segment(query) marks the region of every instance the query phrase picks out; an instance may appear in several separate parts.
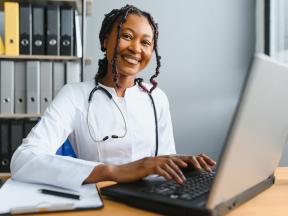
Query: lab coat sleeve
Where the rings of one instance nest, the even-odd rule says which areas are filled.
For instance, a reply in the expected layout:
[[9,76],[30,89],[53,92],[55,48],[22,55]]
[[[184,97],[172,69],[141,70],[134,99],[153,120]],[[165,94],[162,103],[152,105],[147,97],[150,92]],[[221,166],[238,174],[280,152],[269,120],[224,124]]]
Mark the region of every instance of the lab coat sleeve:
[[165,155],[174,154],[176,153],[174,137],[173,132],[172,120],[171,119],[169,102],[167,97],[165,93],[159,89],[159,98],[157,98],[157,101],[161,102],[156,106],[160,110],[156,113],[160,116],[157,116],[158,120],[158,130],[159,134],[158,147],[158,155]]
[[74,89],[69,85],[64,86],[48,108],[39,122],[31,131],[13,155],[11,162],[11,170],[12,178],[21,181],[36,183],[43,183],[77,190],[98,163],[96,162],[82,160],[74,158],[55,155],[57,150],[67,138],[69,134],[73,131],[74,126],[77,115],[77,107],[73,98],[75,97]]

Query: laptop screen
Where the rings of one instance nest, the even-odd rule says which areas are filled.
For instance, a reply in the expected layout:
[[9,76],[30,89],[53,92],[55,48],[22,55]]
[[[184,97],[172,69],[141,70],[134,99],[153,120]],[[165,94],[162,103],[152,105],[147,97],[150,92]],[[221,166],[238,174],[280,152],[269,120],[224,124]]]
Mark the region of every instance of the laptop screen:
[[281,63],[271,59],[271,58],[262,54],[255,55],[253,63],[242,91],[242,95],[234,116],[226,142],[222,152],[221,158],[218,164],[216,177],[212,185],[207,203],[207,207],[213,209],[218,205],[238,195],[268,178],[273,173],[279,162],[284,145],[287,141],[288,127],[288,102],[287,98],[288,86],[288,67]]

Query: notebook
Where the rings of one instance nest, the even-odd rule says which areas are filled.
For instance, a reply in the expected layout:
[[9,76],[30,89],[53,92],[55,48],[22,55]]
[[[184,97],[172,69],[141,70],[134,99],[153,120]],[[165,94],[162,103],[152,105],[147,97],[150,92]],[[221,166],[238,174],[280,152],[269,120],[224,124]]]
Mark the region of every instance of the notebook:
[[[81,186],[80,191],[72,191],[60,188],[47,185],[27,183],[16,181],[9,178],[2,186],[0,190],[0,215],[9,213],[12,214],[33,213],[40,212],[61,211],[91,209],[103,208],[103,203],[97,189],[96,184],[89,184]],[[69,198],[46,194],[40,192],[41,189],[51,190],[64,193],[68,193],[74,195],[79,195],[81,199],[75,199]]]
[[183,187],[175,186],[175,181],[166,181],[160,177],[154,177],[148,178],[132,183],[118,184],[101,189],[101,193],[111,198],[137,207],[170,215],[222,215],[233,209],[254,196],[270,187],[274,182],[274,172],[279,162],[284,145],[287,143],[288,127],[288,102],[287,98],[288,86],[288,67],[282,63],[278,62],[263,54],[256,54],[248,73],[242,89],[241,96],[236,109],[216,168],[216,172],[208,173],[203,171],[198,172],[191,170],[185,172],[186,178],[195,178],[186,182]]

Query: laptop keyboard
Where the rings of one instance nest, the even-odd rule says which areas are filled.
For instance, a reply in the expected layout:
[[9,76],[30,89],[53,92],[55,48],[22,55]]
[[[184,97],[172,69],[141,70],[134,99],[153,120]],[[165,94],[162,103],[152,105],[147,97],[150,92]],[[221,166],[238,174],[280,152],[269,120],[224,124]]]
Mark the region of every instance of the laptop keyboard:
[[181,185],[175,182],[174,180],[163,182],[159,184],[154,185],[153,187],[149,188],[147,192],[154,193],[175,199],[192,200],[196,198],[209,192],[210,187],[213,179],[215,175],[215,171],[209,172],[211,173],[204,171],[201,171],[197,172],[193,172],[193,176],[186,176],[186,181]]

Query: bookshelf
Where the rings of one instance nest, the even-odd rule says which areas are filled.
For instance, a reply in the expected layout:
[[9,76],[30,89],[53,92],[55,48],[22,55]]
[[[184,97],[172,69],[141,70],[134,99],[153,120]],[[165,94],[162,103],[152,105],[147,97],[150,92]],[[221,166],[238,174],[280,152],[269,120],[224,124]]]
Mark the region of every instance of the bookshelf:
[[[86,16],[81,16],[82,14],[91,15],[92,11],[92,0],[25,0],[25,4],[30,3],[30,8],[29,13],[32,19],[30,22],[31,28],[35,29],[33,18],[34,16],[34,7],[39,5],[43,8],[42,12],[44,19],[43,23],[44,35],[48,30],[48,19],[50,20],[51,16],[48,17],[48,5],[57,5],[59,17],[57,22],[59,26],[58,35],[60,32],[62,24],[62,9],[65,10],[66,6],[72,7],[79,14],[75,16],[74,11],[71,16],[73,25],[73,42],[72,54],[66,55],[58,52],[58,55],[40,55],[33,52],[33,44],[28,54],[21,54],[21,49],[19,50],[20,54],[18,55],[5,54],[0,55],[0,63],[5,62],[13,62],[13,71],[19,61],[25,63],[30,62],[47,62],[51,62],[54,68],[54,62],[66,64],[62,67],[66,74],[61,77],[65,79],[64,84],[67,83],[68,72],[68,68],[67,64],[75,62],[79,63],[80,73],[79,81],[83,81],[84,77],[84,68],[86,64],[89,64],[89,59],[85,59],[85,49],[86,27]],[[26,111],[22,113],[18,111],[13,112],[4,110],[0,105],[0,118],[7,118],[34,117],[40,115],[40,117],[42,112]],[[20,30],[21,23],[20,10],[20,5],[23,5],[23,1],[19,0],[6,0],[4,1],[0,1],[0,11],[3,10],[4,14],[4,2],[15,2],[19,3],[19,35],[21,35]],[[43,39],[46,44],[45,52],[48,53],[48,39]],[[76,38],[78,43],[80,43],[80,49],[75,52],[76,42]],[[34,33],[30,32],[31,36],[30,43],[33,43]],[[15,70],[14,70],[13,78],[16,84]],[[78,29],[76,29],[76,20],[78,20]],[[58,49],[62,51],[59,43],[58,48]],[[14,83],[12,88],[17,88]],[[2,103],[4,96],[1,94]],[[21,42],[19,37],[19,48]],[[0,70],[0,78],[1,76],[1,70],[2,64]],[[28,70],[27,67],[22,70]],[[2,69],[6,70],[5,66]],[[53,93],[53,98],[56,94]],[[57,36],[60,37],[59,42],[62,36]],[[2,84],[2,89],[3,88],[3,81]],[[76,37],[78,33],[78,38]],[[26,102],[28,101],[28,96]]]
[[[86,17],[92,14],[92,0],[25,0],[25,3],[31,3],[31,14],[33,11],[33,6],[36,5],[44,8],[44,25],[46,26],[47,13],[46,12],[47,5],[57,5],[61,15],[61,8],[71,7],[78,12],[78,16],[79,24],[77,30],[75,24],[77,18],[73,14],[73,36],[79,35],[81,48],[79,53],[73,50],[73,55],[59,55],[46,55],[32,54],[6,55],[0,55],[0,80],[2,86],[0,90],[1,101],[0,112],[0,174],[9,173],[10,159],[15,150],[15,145],[20,145],[22,140],[41,117],[43,113],[42,105],[43,99],[40,93],[42,93],[42,85],[46,80],[40,77],[48,71],[41,68],[50,68],[50,73],[49,83],[51,83],[50,91],[50,97],[45,108],[46,108],[61,87],[74,77],[78,77],[76,82],[83,81],[83,77],[85,64],[89,63],[89,59],[85,59]],[[37,71],[38,94],[37,98],[38,107],[36,112],[28,110],[28,100],[31,104],[32,97],[28,94],[31,89],[27,90],[27,87],[36,82],[32,75],[28,76],[28,72],[31,66],[36,65],[38,72]],[[8,68],[10,71],[4,73],[5,78],[9,72],[13,72],[13,77],[8,79],[12,85],[11,102],[13,106],[10,111],[4,110],[2,106],[3,100],[3,89],[5,89],[6,81],[1,81],[3,78],[3,71]],[[17,76],[19,77],[19,68],[21,65],[23,74],[21,79],[26,90],[22,90],[25,99],[20,103],[25,103],[23,111],[16,110],[16,106],[19,102],[16,90],[19,91]],[[18,2],[20,10],[20,5],[24,0],[5,0],[8,2]],[[55,75],[61,68],[61,78],[63,82],[59,84],[59,75]],[[4,1],[0,1],[0,11],[4,11]],[[46,27],[44,27],[44,34],[46,34]],[[61,16],[58,22],[61,25]],[[48,53],[45,47],[45,53]],[[7,67],[9,64],[13,67]],[[19,25],[20,27],[20,18]]]
[[[34,4],[36,3],[39,4],[47,4],[47,2],[54,2],[59,4],[59,3],[63,5],[69,5],[73,7],[81,14],[85,14],[85,13],[82,13],[82,7],[83,3],[82,0],[26,0],[24,1],[28,1]],[[92,6],[93,0],[85,0],[86,2],[86,11],[86,15],[91,15],[92,13]],[[0,10],[3,10],[3,1],[0,1]],[[20,0],[9,0],[12,2],[18,2],[22,0]]]

